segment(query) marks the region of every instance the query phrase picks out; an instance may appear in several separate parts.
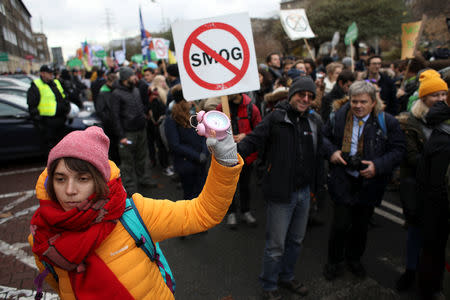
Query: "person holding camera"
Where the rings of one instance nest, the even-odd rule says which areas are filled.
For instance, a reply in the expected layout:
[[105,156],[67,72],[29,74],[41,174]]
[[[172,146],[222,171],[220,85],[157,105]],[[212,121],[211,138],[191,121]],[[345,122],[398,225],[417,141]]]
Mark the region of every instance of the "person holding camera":
[[369,82],[363,81],[356,81],[349,87],[349,101],[336,112],[325,125],[323,131],[323,153],[330,162],[330,170],[328,182],[328,188],[333,204],[333,216],[328,245],[328,260],[323,272],[326,279],[331,281],[340,275],[342,264],[345,260],[349,269],[355,276],[363,279],[366,275],[366,271],[361,261],[366,246],[368,223],[375,206],[380,204],[386,186],[389,182],[390,176],[394,168],[399,165],[406,150],[405,138],[397,120],[391,115],[381,111],[382,103],[376,92],[376,87]]

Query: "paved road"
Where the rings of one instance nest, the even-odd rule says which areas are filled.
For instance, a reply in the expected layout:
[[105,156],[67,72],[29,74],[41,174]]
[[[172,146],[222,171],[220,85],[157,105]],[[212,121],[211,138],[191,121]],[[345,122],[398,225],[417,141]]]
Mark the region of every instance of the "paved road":
[[[171,239],[160,244],[163,249],[175,275],[177,283],[177,299],[185,300],[204,300],[222,299],[230,295],[235,300],[244,300],[260,299],[261,292],[257,279],[260,272],[264,241],[264,205],[259,187],[253,183],[252,208],[259,223],[258,228],[250,228],[242,224],[236,231],[229,230],[223,223],[212,229],[207,233],[182,239]],[[296,276],[310,288],[310,294],[303,299],[321,299],[325,300],[344,299],[416,299],[413,293],[399,295],[394,290],[394,280],[402,273],[405,233],[400,223],[403,222],[396,192],[386,192],[385,200],[375,216],[375,220],[380,226],[370,230],[367,249],[363,262],[367,267],[368,279],[358,280],[348,273],[332,283],[325,281],[321,273],[326,257],[327,241],[329,228],[330,210],[329,203],[324,205],[321,216],[327,223],[323,226],[309,228],[296,269]],[[7,163],[0,168],[0,299],[32,299],[33,280],[37,274],[26,238],[29,232],[28,225],[37,203],[33,190],[36,179],[44,167],[44,162],[30,160],[20,163]],[[155,170],[153,175],[160,184],[159,188],[142,193],[155,198],[179,199],[182,193],[174,181]],[[47,287],[46,299],[57,299],[56,295]],[[284,299],[298,299],[283,290]]]

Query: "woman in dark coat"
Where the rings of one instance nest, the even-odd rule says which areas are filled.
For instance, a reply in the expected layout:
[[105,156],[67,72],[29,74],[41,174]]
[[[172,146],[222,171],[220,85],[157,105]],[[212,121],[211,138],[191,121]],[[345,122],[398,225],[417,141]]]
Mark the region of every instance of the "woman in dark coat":
[[175,171],[179,176],[181,181],[184,194],[184,199],[190,199],[198,196],[205,182],[207,171],[207,167],[208,152],[205,138],[197,134],[194,128],[191,127],[189,119],[191,115],[192,103],[184,100],[180,83],[171,89],[172,94],[175,102],[172,109],[171,114],[165,121],[165,131],[170,150],[173,155],[174,167]]
[[449,166],[450,162],[450,108],[444,101],[440,101],[433,106],[426,116],[427,123],[435,127],[429,139],[425,145],[423,155],[417,169],[417,174],[420,196],[423,201],[423,213],[422,217],[423,231],[423,246],[419,264],[418,272],[419,288],[423,299],[439,299],[434,297],[441,296],[445,262],[445,252],[449,231],[449,184],[450,170]]

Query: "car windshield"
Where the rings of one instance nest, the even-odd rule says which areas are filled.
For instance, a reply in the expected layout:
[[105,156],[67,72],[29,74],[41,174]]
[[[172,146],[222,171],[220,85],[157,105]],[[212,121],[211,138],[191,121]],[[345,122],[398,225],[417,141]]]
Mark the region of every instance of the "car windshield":
[[26,97],[27,95],[27,90],[20,89],[6,88],[0,88],[0,94],[8,94],[17,95],[22,97]]
[[32,82],[33,80],[30,78],[26,76],[22,75],[9,75],[12,77],[15,79],[16,79],[28,84]]
[[0,98],[5,101],[19,106],[25,109],[28,109],[27,101],[26,97],[17,95],[1,93],[1,90],[0,93]]

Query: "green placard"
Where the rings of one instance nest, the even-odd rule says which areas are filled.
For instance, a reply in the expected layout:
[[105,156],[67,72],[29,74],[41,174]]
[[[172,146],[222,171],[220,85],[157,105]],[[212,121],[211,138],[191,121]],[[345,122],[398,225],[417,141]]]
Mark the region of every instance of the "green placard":
[[131,59],[133,62],[137,63],[141,63],[143,61],[143,57],[142,54],[136,54],[132,56]]
[[7,52],[0,52],[0,61],[9,61],[9,57]]
[[358,36],[358,28],[355,22],[353,22],[348,28],[348,29],[345,35],[345,40],[344,38],[345,45],[350,45],[350,43],[354,43]]
[[97,57],[102,58],[106,57],[107,55],[105,50],[98,50],[100,51],[96,51],[94,55]]
[[74,58],[72,59],[67,62],[67,66],[70,67],[79,67],[83,66],[83,64],[81,60],[77,58]]

